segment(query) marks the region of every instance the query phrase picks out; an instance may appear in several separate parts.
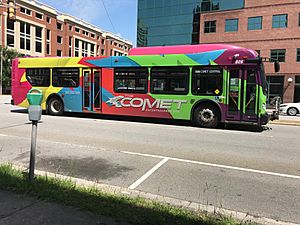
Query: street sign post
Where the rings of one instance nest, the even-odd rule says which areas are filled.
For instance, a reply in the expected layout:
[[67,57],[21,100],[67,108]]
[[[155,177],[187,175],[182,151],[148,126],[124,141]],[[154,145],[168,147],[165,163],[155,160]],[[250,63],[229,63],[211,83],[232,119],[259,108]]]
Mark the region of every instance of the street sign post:
[[37,130],[37,125],[39,120],[41,120],[42,110],[41,105],[43,97],[41,90],[37,89],[32,89],[28,92],[27,97],[27,99],[30,105],[28,109],[29,120],[32,121],[31,145],[30,157],[29,174],[29,182],[33,182],[34,177],[35,159],[36,146]]

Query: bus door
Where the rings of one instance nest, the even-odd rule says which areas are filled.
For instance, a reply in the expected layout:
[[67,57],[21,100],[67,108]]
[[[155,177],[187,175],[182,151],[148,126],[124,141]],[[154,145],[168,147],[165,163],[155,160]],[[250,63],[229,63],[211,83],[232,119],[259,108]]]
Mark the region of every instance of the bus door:
[[82,70],[83,76],[83,110],[86,111],[97,112],[101,112],[101,98],[102,100],[101,93],[101,70],[89,69],[84,69]]
[[258,84],[257,86],[258,80],[257,73],[254,68],[247,68],[243,69],[239,68],[228,68],[228,76],[227,99],[227,108],[226,121],[235,121],[258,122]]

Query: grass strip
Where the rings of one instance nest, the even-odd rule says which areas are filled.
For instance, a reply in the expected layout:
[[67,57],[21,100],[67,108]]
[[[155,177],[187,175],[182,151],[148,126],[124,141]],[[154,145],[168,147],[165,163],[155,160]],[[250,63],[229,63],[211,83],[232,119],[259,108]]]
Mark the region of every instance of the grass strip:
[[96,214],[109,217],[132,224],[143,225],[203,225],[229,225],[246,224],[235,220],[230,217],[226,217],[220,214],[214,215],[202,212],[193,212],[184,208],[180,208],[146,199],[139,197],[131,197],[107,193],[95,188],[89,188],[77,185],[73,181],[44,176],[36,176],[33,183],[28,182],[27,178],[28,174],[14,168],[10,164],[0,165],[0,189],[25,194],[36,197],[43,200],[53,201],[62,204],[75,207],[85,211],[89,211]]

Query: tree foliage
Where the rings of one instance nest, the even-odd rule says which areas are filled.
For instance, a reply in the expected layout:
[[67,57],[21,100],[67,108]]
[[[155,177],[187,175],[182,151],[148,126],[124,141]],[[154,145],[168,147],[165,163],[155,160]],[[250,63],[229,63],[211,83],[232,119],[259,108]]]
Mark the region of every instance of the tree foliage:
[[[3,90],[9,89],[9,88],[11,85],[11,63],[14,58],[21,57],[21,56],[19,53],[12,49],[8,49],[7,47],[3,47],[3,51],[2,55],[3,65],[2,78],[2,82]],[[0,46],[0,58],[1,56],[1,52],[2,46]],[[1,67],[1,62],[0,65]],[[1,72],[1,68],[0,70]]]

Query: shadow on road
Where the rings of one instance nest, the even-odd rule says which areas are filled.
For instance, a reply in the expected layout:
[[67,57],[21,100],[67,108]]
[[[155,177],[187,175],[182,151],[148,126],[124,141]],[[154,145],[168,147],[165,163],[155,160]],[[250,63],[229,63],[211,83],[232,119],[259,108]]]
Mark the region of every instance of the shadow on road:
[[[88,113],[74,113],[66,112],[62,117],[72,117],[76,118],[95,119],[102,119],[114,121],[137,122],[151,124],[162,124],[166,125],[192,127],[196,127],[192,121],[182,120],[165,119],[159,118],[154,118],[136,117],[126,116],[112,115],[108,115]],[[267,127],[254,125],[238,124],[220,124],[218,128],[215,129],[224,130],[232,130],[248,132],[262,132],[269,129],[265,128]],[[11,112],[16,113],[28,113],[27,109],[18,109],[14,110],[11,110]],[[42,115],[46,115],[45,111]]]

